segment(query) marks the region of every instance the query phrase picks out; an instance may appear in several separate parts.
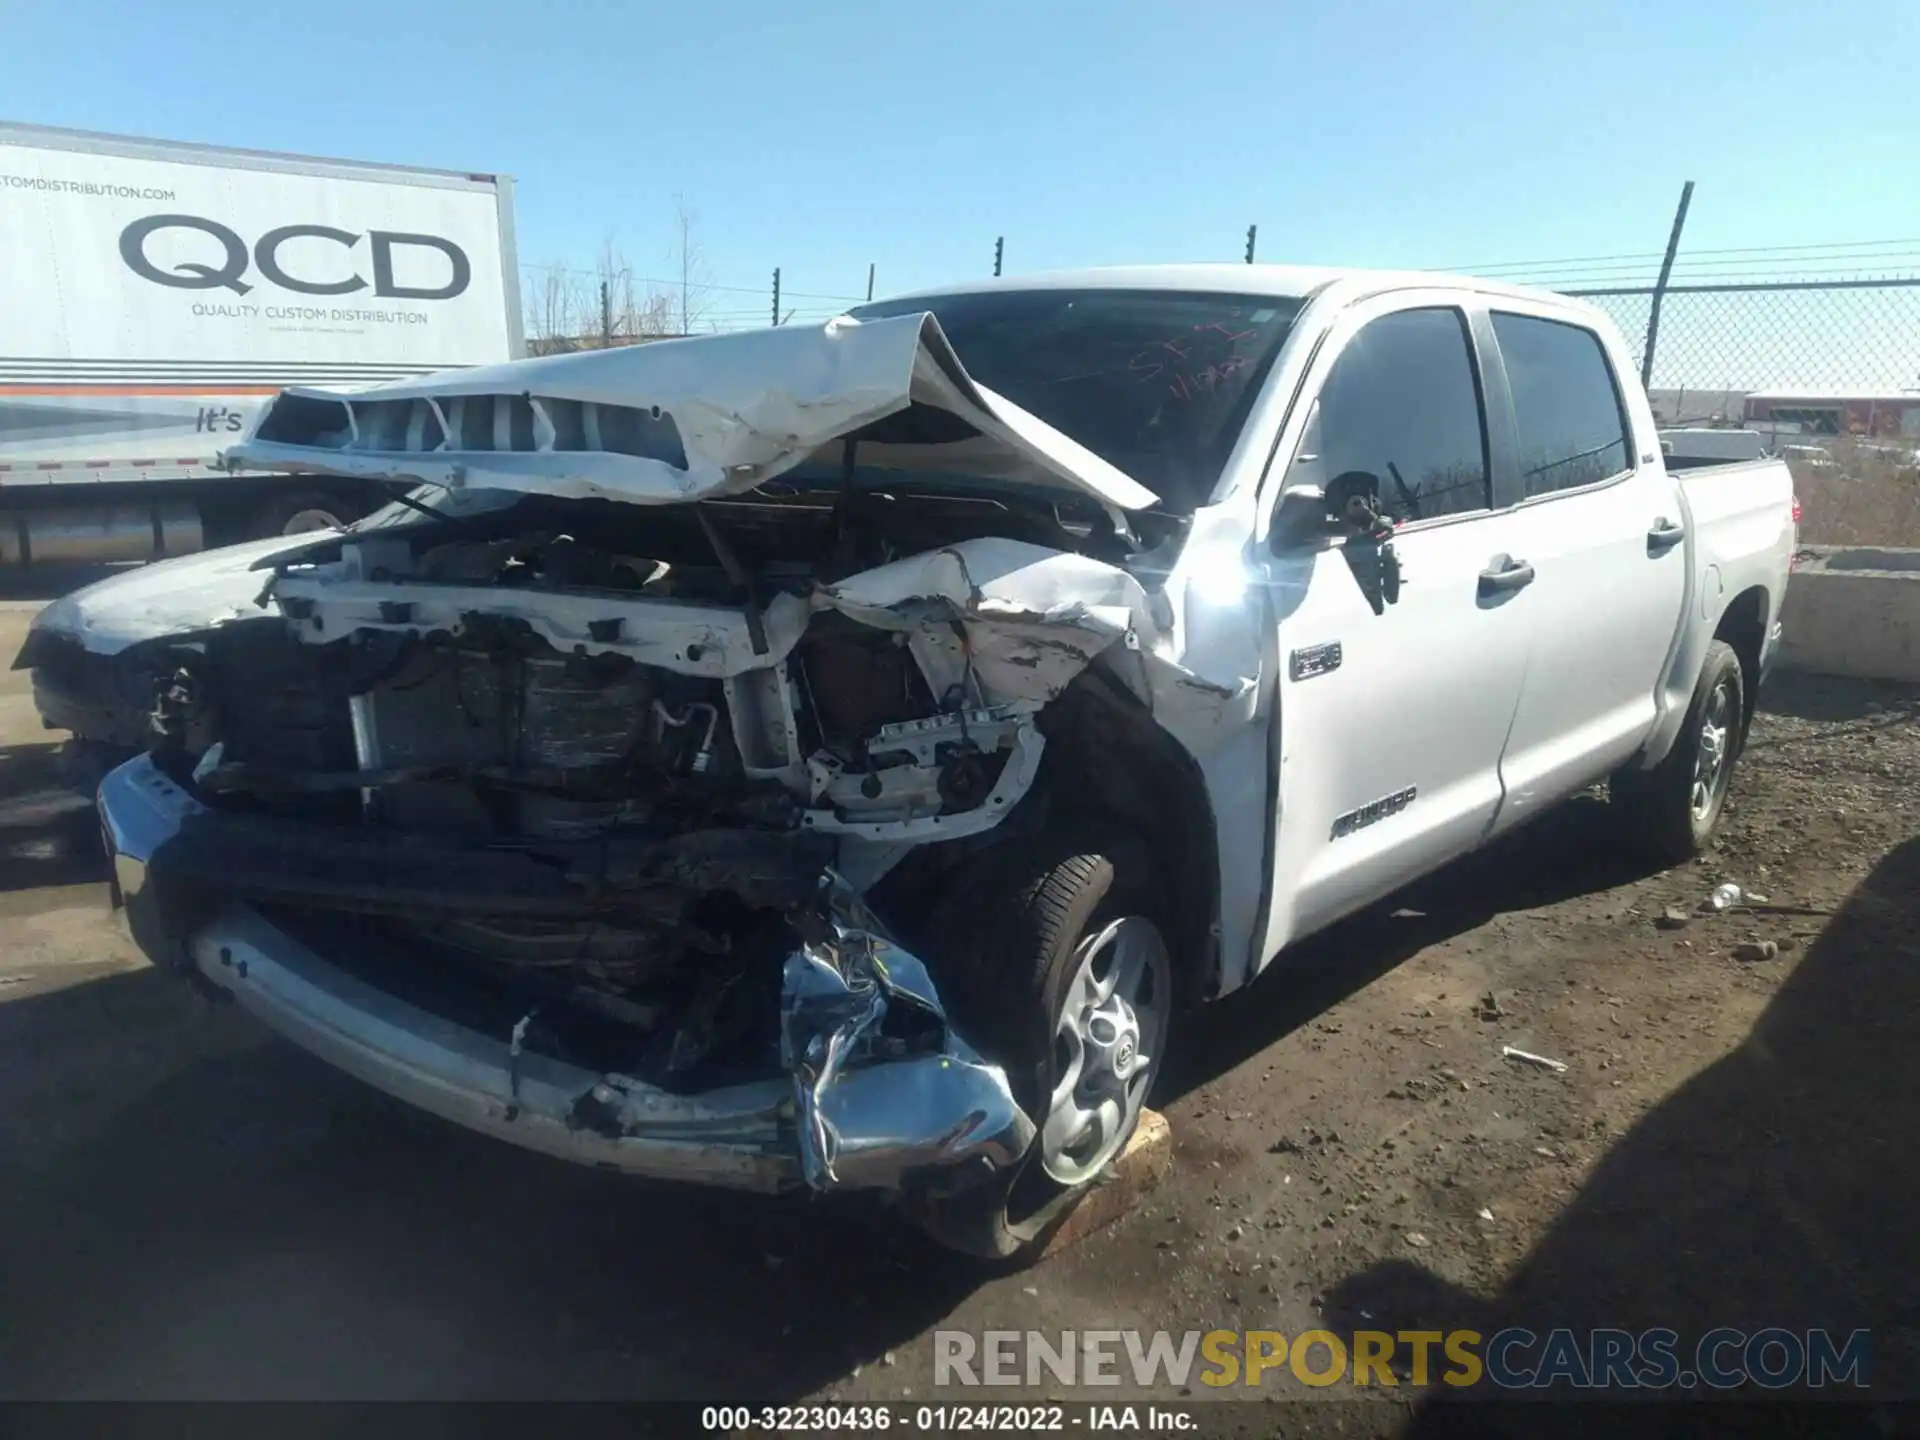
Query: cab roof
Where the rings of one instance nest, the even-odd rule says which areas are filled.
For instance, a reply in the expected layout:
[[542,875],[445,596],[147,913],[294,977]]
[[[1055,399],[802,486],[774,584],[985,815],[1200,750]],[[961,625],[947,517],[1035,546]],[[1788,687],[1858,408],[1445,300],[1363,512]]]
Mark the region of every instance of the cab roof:
[[1247,294],[1302,299],[1338,286],[1349,291],[1348,299],[1382,291],[1412,288],[1436,288],[1567,305],[1579,305],[1575,298],[1547,290],[1441,272],[1428,271],[1212,262],[1204,263],[1096,267],[1049,271],[936,286],[885,297],[889,303],[926,297],[1006,291],[1019,292],[1049,289],[1128,289]]

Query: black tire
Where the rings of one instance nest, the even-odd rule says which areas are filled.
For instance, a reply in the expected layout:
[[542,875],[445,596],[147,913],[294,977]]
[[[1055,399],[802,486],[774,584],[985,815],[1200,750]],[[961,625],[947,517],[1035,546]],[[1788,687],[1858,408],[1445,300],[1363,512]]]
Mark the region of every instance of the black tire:
[[[342,526],[359,517],[363,510],[344,494],[318,489],[299,489],[269,495],[255,507],[250,518],[248,539],[321,531]],[[322,517],[326,523],[317,523]]]
[[[1722,640],[1710,643],[1680,733],[1668,755],[1651,770],[1621,769],[1610,780],[1610,801],[1626,826],[1632,843],[1651,858],[1672,866],[1691,859],[1704,850],[1722,814],[1734,764],[1744,741],[1746,680],[1737,652]],[[1721,715],[1723,759],[1702,806],[1696,788],[1711,715]]]
[[[924,947],[954,1028],[986,1057],[1006,1070],[1014,1096],[1039,1127],[1054,1085],[1055,1045],[1063,989],[1071,979],[1081,942],[1108,922],[1129,915],[1152,921],[1164,938],[1163,909],[1148,850],[1130,831],[1091,820],[1050,828],[1034,835],[1012,838],[969,862],[932,913]],[[995,1176],[945,1176],[946,1190],[925,1189],[907,1198],[910,1212],[932,1237],[953,1248],[994,1259],[1014,1256],[1037,1247],[1096,1178],[1065,1186],[1045,1173],[1037,1139],[1020,1166]],[[1155,1066],[1166,1051],[1166,1020],[1174,1006],[1170,970],[1155,980],[1168,991],[1160,1000]],[[1129,1139],[1138,1115],[1130,1119],[1118,1148]]]

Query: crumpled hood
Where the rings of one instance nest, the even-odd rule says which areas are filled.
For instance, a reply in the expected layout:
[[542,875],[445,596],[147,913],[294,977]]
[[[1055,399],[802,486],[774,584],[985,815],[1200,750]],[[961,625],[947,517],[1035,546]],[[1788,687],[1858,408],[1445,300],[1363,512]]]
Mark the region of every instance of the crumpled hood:
[[337,539],[333,534],[305,533],[291,536],[277,536],[127,570],[71,592],[47,605],[33,620],[32,631],[74,636],[89,651],[110,656],[146,640],[194,631],[240,619],[277,613],[275,602],[259,603],[270,575],[254,568],[257,562]]
[[1139,510],[1158,497],[1083,446],[968,376],[933,315],[924,313],[863,322],[844,316],[826,323],[673,340],[454,371],[348,394],[302,389],[286,390],[264,410],[246,440],[224,453],[229,466],[656,504],[679,503],[751,490],[847,436],[918,406],[941,412],[934,425],[897,424],[861,441],[861,458],[884,467],[943,471],[1083,492],[1110,506]]

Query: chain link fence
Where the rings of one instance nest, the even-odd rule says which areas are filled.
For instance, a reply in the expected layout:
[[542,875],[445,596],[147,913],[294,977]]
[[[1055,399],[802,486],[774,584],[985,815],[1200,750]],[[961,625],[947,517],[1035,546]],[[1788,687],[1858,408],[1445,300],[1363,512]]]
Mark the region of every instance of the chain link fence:
[[[1656,417],[1663,425],[1735,425],[1759,430],[1789,461],[1804,511],[1801,539],[1814,545],[1920,546],[1920,275],[1872,279],[1751,281],[1563,290],[1603,309],[1626,335],[1651,379],[1648,388]],[[1653,347],[1652,364],[1644,366],[1648,343]]]
[[1661,293],[1654,287],[1567,289],[1606,311],[1633,344],[1637,363],[1643,364],[1657,294],[1660,312],[1649,385],[1652,390],[1728,396],[1760,391],[1819,391],[1837,394],[1894,394],[1910,390],[1920,406],[1920,276],[1861,280],[1813,280],[1672,285]]

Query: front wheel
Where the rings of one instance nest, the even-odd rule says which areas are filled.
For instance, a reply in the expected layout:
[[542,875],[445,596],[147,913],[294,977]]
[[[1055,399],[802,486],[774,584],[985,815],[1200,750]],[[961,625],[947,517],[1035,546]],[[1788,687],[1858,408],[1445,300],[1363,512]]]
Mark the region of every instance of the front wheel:
[[1745,678],[1738,655],[1729,644],[1716,640],[1710,644],[1680,733],[1667,757],[1651,770],[1620,770],[1610,781],[1610,801],[1620,811],[1635,843],[1652,857],[1671,865],[1698,855],[1710,839],[1723,810],[1734,762],[1742,741],[1745,713]]
[[1089,823],[1010,840],[973,861],[935,911],[926,941],[942,995],[958,1033],[1006,1070],[1015,1097],[1034,1120],[1039,1135],[1022,1163],[1006,1173],[915,1197],[911,1207],[926,1229],[945,1244],[974,1253],[1004,1258],[1036,1245],[1131,1140],[1166,1049],[1173,1009],[1172,968],[1161,920],[1163,911],[1145,846],[1119,827]]

